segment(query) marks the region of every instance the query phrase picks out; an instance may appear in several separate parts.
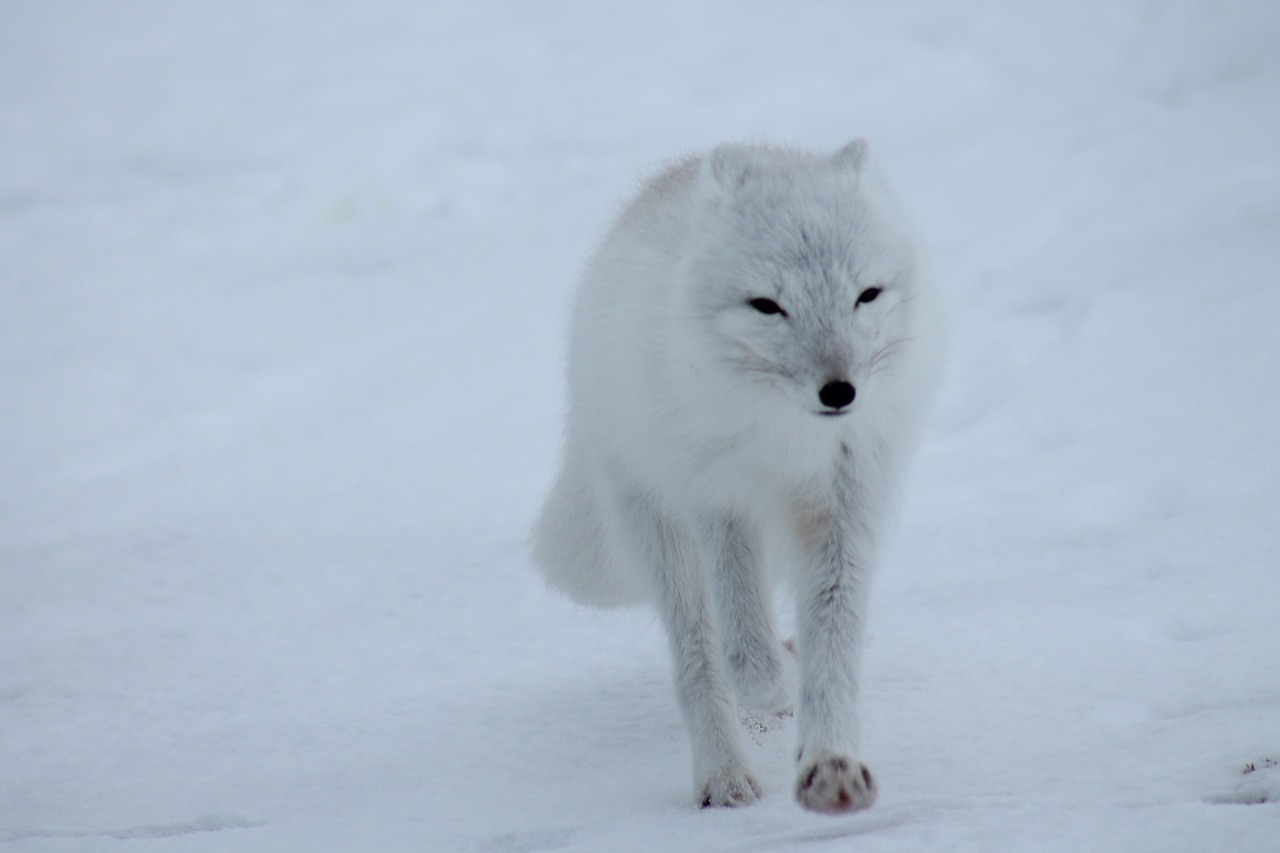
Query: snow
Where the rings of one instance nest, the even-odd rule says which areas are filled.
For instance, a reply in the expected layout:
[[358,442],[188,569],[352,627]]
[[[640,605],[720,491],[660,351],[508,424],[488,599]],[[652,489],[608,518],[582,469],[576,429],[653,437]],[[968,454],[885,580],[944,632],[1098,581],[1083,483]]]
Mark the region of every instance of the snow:
[[[6,851],[559,850],[1266,850],[1280,839],[1280,453],[1277,444],[1280,285],[1280,6],[1266,1],[936,4],[305,2],[45,2],[0,7],[0,848]],[[660,628],[646,612],[579,609],[545,589],[528,562],[525,537],[555,467],[561,421],[563,337],[574,276],[610,216],[642,176],[673,156],[728,140],[766,140],[830,149],[865,134],[917,218],[950,309],[950,374],[873,596],[864,688],[866,756],[882,787],[874,810],[837,820],[804,813],[791,801],[793,721],[753,721],[748,734],[767,796],[747,810],[697,810]]]

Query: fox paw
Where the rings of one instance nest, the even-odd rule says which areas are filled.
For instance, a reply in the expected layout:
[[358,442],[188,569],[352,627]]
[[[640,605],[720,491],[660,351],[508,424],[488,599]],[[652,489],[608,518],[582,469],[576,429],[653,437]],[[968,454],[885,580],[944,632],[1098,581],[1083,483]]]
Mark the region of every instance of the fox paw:
[[739,767],[726,767],[718,771],[702,786],[700,803],[703,808],[712,807],[736,807],[748,805],[756,801],[761,795],[759,784],[749,772]]
[[799,775],[796,790],[796,798],[803,807],[812,811],[827,813],[848,813],[872,807],[877,797],[877,786],[868,768],[860,762],[841,756],[827,753],[821,755],[814,761],[803,767]]

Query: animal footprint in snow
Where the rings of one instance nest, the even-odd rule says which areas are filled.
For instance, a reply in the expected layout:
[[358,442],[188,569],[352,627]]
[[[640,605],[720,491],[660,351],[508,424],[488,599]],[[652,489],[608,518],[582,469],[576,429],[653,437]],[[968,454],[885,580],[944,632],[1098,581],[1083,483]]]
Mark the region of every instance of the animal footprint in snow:
[[1270,757],[1247,763],[1241,772],[1241,777],[1228,791],[1206,797],[1207,802],[1217,804],[1253,805],[1280,802],[1280,760]]

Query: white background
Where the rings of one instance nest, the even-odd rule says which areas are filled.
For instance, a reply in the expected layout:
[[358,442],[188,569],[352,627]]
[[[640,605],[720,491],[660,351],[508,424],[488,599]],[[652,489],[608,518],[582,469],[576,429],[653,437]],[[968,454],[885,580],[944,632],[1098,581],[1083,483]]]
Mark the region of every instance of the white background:
[[[1040,850],[1261,851],[1279,843],[1280,639],[1280,4],[1269,2],[954,3],[29,2],[0,6],[0,851],[277,851]],[[750,735],[766,798],[746,810],[695,809],[686,740],[670,689],[664,637],[649,613],[579,609],[545,589],[526,556],[526,534],[556,467],[563,400],[563,340],[574,276],[620,202],[668,158],[732,139],[831,149],[866,135],[923,231],[950,314],[950,372],[873,595],[865,680],[865,752],[882,788],[874,810],[838,820],[805,814],[791,801],[793,721]]]

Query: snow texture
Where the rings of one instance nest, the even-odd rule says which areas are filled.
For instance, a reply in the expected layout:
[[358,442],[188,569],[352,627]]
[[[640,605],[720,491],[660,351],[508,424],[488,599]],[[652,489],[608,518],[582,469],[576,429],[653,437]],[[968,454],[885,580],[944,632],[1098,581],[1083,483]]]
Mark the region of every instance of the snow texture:
[[[1280,5],[1273,2],[889,3],[644,2],[47,2],[0,5],[0,851],[313,851],[992,850],[1267,851],[1280,839],[1280,391]],[[575,275],[621,200],[666,159],[724,141],[765,141],[831,149],[866,135],[924,233],[950,314],[949,375],[872,596],[864,679],[864,750],[881,788],[874,810],[836,820],[804,813],[791,799],[794,720],[745,720],[765,797],[748,809],[697,810],[660,627],[648,612],[580,609],[545,589],[528,562],[526,537],[560,450],[564,332]]]

